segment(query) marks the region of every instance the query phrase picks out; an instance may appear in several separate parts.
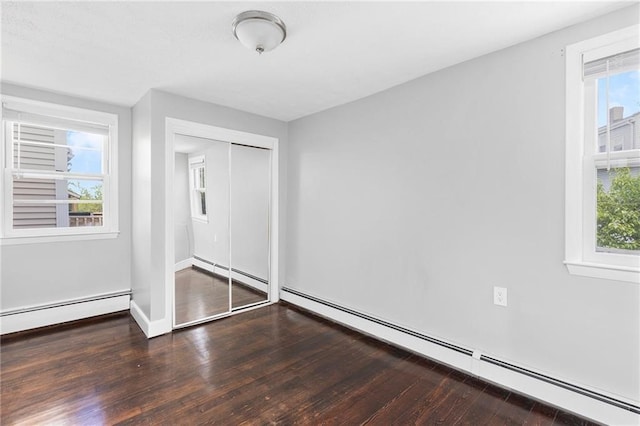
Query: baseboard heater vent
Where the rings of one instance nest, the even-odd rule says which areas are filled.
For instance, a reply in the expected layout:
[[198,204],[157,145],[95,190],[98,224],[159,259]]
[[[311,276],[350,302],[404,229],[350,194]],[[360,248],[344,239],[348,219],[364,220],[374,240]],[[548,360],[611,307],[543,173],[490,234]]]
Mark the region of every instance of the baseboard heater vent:
[[[616,399],[582,387],[527,369],[485,355],[481,355],[480,360],[543,381],[617,407],[623,409],[630,411],[636,414],[640,414],[640,406]],[[473,356],[473,351],[417,332],[371,316],[301,292],[287,287],[281,287],[282,291],[292,294],[335,309],[367,320],[401,332],[444,347],[469,356]]]
[[215,267],[228,271],[228,267],[224,266],[220,264],[215,263],[205,259],[198,256],[193,256],[193,258],[197,260]]
[[354,310],[314,297],[286,287],[281,290],[313,301],[367,320],[385,326],[421,339],[470,356],[473,354],[473,351],[420,333],[414,331],[388,322]]
[[636,414],[640,414],[640,406],[625,402],[596,392],[546,375],[527,369],[484,355],[481,355],[480,360],[488,362],[494,365],[514,371],[527,376],[532,377],[537,379],[592,398],[632,412]]
[[[243,271],[231,267],[231,271],[252,279],[256,281],[260,282],[264,284],[268,284],[268,280],[261,278]],[[193,256],[193,258],[218,268],[228,271],[229,269],[228,267],[206,260],[197,256]]]
[[116,292],[94,296],[69,300],[55,303],[39,305],[25,308],[21,308],[5,311],[0,313],[0,317],[12,315],[21,314],[42,310],[61,307],[83,303],[107,299],[116,297],[129,296],[131,295],[131,291],[119,291],[121,292]]

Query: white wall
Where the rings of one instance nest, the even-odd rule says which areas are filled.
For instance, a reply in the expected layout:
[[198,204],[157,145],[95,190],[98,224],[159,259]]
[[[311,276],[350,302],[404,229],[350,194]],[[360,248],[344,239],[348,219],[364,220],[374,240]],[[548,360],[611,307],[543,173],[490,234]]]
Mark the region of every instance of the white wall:
[[[269,278],[269,212],[271,151],[263,149],[210,140],[204,150],[184,156],[184,163],[190,157],[201,155],[205,157],[207,222],[189,218],[193,228],[194,255],[215,264],[233,268],[266,280]],[[182,237],[176,230],[176,254],[181,248],[178,239]],[[179,179],[177,174],[174,178],[174,191],[178,192]],[[183,217],[184,213],[175,208],[174,215]]]
[[193,256],[193,247],[194,243],[193,232],[193,227],[191,222],[190,199],[189,190],[190,186],[189,181],[189,173],[188,154],[180,153],[175,153],[174,184],[174,193],[175,197],[174,204],[174,224],[175,246],[175,263],[186,260]]
[[1,87],[3,94],[41,101],[117,114],[118,118],[119,221],[120,233],[116,239],[91,240],[2,246],[0,258],[0,280],[1,286],[0,309],[4,311],[41,305],[46,305],[73,299],[89,298],[100,294],[131,290],[131,112],[129,108],[65,96],[3,83]]
[[201,153],[205,156],[207,223],[203,223],[196,220],[193,221],[194,235],[194,255],[208,261],[229,268],[229,193],[230,189],[229,168],[229,144],[217,141],[210,141],[209,147]]
[[[168,304],[165,272],[168,265],[165,256],[165,170],[168,161],[173,162],[173,157],[166,159],[165,120],[168,117],[279,138],[280,156],[286,155],[287,126],[284,122],[229,108],[182,97],[157,90],[151,90],[134,108],[134,118],[137,110],[145,122],[140,133],[134,136],[134,160],[133,169],[141,168],[141,172],[134,172],[134,187],[146,190],[149,197],[135,202],[134,207],[134,217],[137,211],[144,213],[150,210],[150,223],[141,225],[141,231],[135,236],[134,253],[136,245],[149,248],[149,252],[144,254],[143,264],[148,264],[149,268],[139,268],[140,274],[134,276],[133,289],[133,301],[137,303],[137,294],[142,297],[141,301],[145,302],[145,295],[149,293],[149,310],[140,305],[142,312],[151,323],[162,322],[157,330],[170,331],[166,328],[170,321],[170,308]],[[136,155],[137,150],[143,154],[147,147],[146,132],[146,123],[150,124],[150,153],[146,155]],[[280,214],[280,239],[285,238],[286,217]],[[286,178],[286,165],[281,160],[280,181]],[[281,187],[280,207],[282,211],[287,198]],[[145,116],[147,109],[150,112],[148,121]],[[284,271],[284,263],[281,263],[279,270]]]
[[233,269],[267,280],[269,276],[269,237],[270,159],[271,151],[247,146],[232,145],[231,150],[231,260]]
[[[289,128],[287,196],[288,236],[286,242],[287,272],[283,285],[391,322],[575,383],[638,401],[640,397],[640,285],[569,275],[564,265],[564,124],[565,62],[562,48],[572,43],[636,23],[639,9],[634,7],[439,71],[367,98],[291,122]],[[508,308],[492,305],[492,286],[508,287]]]
[[148,92],[132,109],[133,124],[132,133],[132,227],[132,299],[146,317],[151,318],[151,221],[152,217],[151,202],[151,121],[151,96]]

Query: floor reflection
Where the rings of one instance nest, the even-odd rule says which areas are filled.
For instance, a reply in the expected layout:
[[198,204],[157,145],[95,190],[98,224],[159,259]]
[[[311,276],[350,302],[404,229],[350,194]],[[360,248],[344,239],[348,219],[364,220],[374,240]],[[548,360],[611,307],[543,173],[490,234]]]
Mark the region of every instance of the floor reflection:
[[[175,308],[176,324],[182,324],[220,314],[229,311],[229,287],[227,279],[196,268],[188,268],[175,273]],[[247,305],[267,300],[266,293],[234,283],[232,287],[234,307]]]

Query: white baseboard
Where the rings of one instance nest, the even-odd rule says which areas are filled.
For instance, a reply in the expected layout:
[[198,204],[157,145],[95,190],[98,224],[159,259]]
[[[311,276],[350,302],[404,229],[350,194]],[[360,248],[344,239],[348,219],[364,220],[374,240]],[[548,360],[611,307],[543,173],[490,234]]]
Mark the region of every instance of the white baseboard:
[[195,266],[201,269],[223,276],[227,277],[227,270],[214,265],[210,263],[206,262],[195,257],[191,258],[192,262],[192,266]]
[[151,321],[135,302],[136,301],[131,300],[130,305],[130,313],[147,338],[151,338],[172,332],[171,323],[165,319],[153,321]]
[[281,291],[280,299],[301,307],[333,321],[417,353],[487,381],[547,403],[602,423],[616,425],[640,425],[640,415],[590,397],[490,363],[422,339],[367,319],[285,291]]
[[0,334],[4,334],[27,330],[96,316],[121,311],[128,310],[130,297],[129,294],[121,294],[111,297],[104,295],[96,296],[95,299],[72,300],[45,306],[34,306],[21,309],[15,313],[4,314],[0,319]]
[[268,285],[262,282],[247,276],[234,271],[232,271],[232,280],[238,281],[247,286],[255,289],[264,293],[268,293]]
[[[241,282],[246,285],[264,293],[268,293],[268,285],[262,282],[247,276],[234,271],[232,271],[232,279]],[[208,263],[196,258],[192,258],[192,265],[224,277],[228,277],[228,270]]]
[[194,259],[195,258],[189,258],[180,261],[175,264],[175,272],[177,272],[181,270],[189,268],[193,265]]

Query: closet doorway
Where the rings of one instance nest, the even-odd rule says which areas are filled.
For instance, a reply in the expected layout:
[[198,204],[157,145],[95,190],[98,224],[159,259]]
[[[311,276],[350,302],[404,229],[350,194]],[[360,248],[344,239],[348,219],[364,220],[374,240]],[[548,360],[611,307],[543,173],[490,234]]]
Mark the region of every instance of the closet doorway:
[[172,184],[171,205],[167,220],[171,219],[171,236],[167,256],[174,268],[168,272],[171,290],[173,328],[181,328],[224,317],[277,302],[277,282],[274,278],[274,263],[277,258],[277,238],[273,238],[277,225],[277,192],[276,188],[277,139],[167,118],[167,141],[172,141],[171,157],[173,161],[169,178]]

